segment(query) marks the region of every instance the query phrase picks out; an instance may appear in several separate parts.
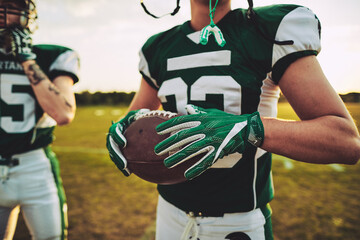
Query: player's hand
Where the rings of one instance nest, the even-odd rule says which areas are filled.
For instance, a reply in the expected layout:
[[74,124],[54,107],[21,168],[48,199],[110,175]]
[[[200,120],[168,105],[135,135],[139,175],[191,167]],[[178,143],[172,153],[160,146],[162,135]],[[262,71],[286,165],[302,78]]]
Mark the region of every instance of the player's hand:
[[[231,114],[215,109],[205,109],[191,105],[186,106],[189,115],[176,117],[158,125],[156,129],[159,134],[174,133],[169,137],[155,146],[155,153],[159,155],[177,151],[165,159],[164,162],[165,166],[171,168],[199,154],[206,153],[200,160],[185,172],[185,177],[190,180],[199,175],[212,166],[218,159],[235,152],[243,153],[246,147],[250,144],[257,146],[261,146],[264,136],[264,128],[258,112],[252,114],[236,115]],[[182,150],[177,150],[183,146]]]
[[11,49],[13,54],[17,60],[21,63],[25,61],[31,60],[35,60],[36,58],[36,54],[32,52],[32,38],[31,38],[29,30],[18,27],[12,27],[10,30],[11,45]]
[[119,121],[115,123],[113,123],[108,132],[107,137],[106,145],[109,152],[109,155],[111,159],[115,164],[122,172],[125,176],[129,176],[131,173],[127,167],[127,162],[126,158],[122,155],[121,149],[125,147],[127,143],[126,137],[125,139],[124,134],[127,127],[135,120],[137,116],[145,113],[151,111],[148,109],[140,109],[138,110],[130,111],[126,116]]

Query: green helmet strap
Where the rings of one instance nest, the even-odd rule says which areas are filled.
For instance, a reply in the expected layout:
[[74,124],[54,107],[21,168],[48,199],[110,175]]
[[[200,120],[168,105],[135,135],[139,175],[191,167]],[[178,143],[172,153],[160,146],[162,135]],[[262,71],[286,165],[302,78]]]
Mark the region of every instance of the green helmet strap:
[[216,0],[216,2],[213,8],[212,9],[212,4],[211,0],[209,2],[209,8],[210,24],[206,26],[201,30],[200,35],[200,43],[204,45],[205,45],[208,43],[208,39],[211,34],[213,34],[218,45],[222,47],[226,44],[226,42],[221,31],[216,25],[214,22],[213,18],[214,18],[216,7],[218,3],[218,0]]

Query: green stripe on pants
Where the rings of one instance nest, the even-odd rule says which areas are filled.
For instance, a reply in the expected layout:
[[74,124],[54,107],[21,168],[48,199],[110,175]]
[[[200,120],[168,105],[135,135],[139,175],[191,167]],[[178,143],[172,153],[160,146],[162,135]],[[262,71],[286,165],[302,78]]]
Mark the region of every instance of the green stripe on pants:
[[60,205],[61,214],[62,234],[61,238],[62,240],[66,240],[67,239],[68,231],[67,232],[68,227],[67,206],[65,192],[63,187],[62,180],[60,174],[60,168],[58,160],[55,154],[52,150],[50,146],[49,146],[45,148],[44,149],[45,153],[47,157],[50,161],[51,167],[58,193]]

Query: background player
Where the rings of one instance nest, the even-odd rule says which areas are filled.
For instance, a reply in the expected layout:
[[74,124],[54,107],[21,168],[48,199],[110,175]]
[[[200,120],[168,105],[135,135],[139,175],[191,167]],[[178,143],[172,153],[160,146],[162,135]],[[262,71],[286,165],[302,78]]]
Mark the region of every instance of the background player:
[[[189,115],[172,120],[158,128],[164,130],[185,122],[196,122],[201,113],[201,124],[196,128],[185,130],[177,135],[179,141],[200,134],[204,137],[196,142],[188,142],[189,146],[184,149],[189,154],[202,150],[219,152],[218,156],[206,159],[188,172],[191,181],[174,185],[158,185],[159,196],[156,235],[156,239],[272,239],[271,214],[269,203],[273,197],[273,188],[271,172],[271,152],[300,161],[322,164],[331,163],[355,164],[360,157],[360,141],[358,132],[350,115],[324,75],[316,57],[320,50],[320,22],[312,11],[305,7],[293,5],[276,5],[252,9],[252,1],[248,1],[249,9],[231,10],[231,0],[213,1],[210,9],[208,0],[191,0],[191,20],[150,38],[141,49],[139,69],[143,77],[138,91],[129,108],[129,114],[110,128],[107,144],[112,159],[125,175],[129,175],[125,160],[114,142],[123,147],[122,133],[131,122],[133,117],[141,108],[158,109],[161,105],[166,110]],[[276,118],[280,88],[302,121],[286,121]],[[209,14],[217,3],[216,12],[208,30],[214,32],[215,40],[211,35],[206,45],[200,43],[201,30],[210,24]],[[173,139],[164,142],[156,147],[155,151],[167,153],[177,142]],[[184,159],[176,153],[166,158],[165,162],[170,168]],[[233,145],[229,146],[227,140],[232,127],[240,123],[243,128],[231,140]],[[229,129],[221,123],[226,117],[231,123]],[[250,118],[256,111],[260,113],[261,118]],[[253,131],[254,138],[248,139],[249,130]],[[248,126],[252,119],[256,125]],[[225,111],[205,110],[214,108]],[[211,128],[201,127],[212,124]],[[214,135],[218,144],[214,144]],[[224,154],[229,156],[220,159]]]
[[74,118],[76,106],[72,85],[78,81],[79,63],[78,55],[72,50],[65,47],[52,45],[32,45],[31,35],[36,28],[36,20],[37,16],[35,2],[31,0],[0,0],[0,104],[0,231],[0,239],[12,239],[14,234],[20,208],[33,239],[65,239],[67,234],[67,211],[66,200],[59,172],[58,162],[49,145],[53,140],[53,131],[56,124],[63,125],[70,123]]

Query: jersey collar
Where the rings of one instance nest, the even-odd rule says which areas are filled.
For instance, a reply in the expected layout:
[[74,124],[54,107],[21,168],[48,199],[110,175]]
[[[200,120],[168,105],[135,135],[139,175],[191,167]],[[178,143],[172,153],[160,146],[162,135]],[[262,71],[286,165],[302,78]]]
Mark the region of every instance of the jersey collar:
[[[201,43],[200,42],[200,30],[198,31],[196,31],[191,27],[190,20],[188,20],[181,25],[181,31],[193,42],[197,44]],[[228,12],[216,25],[221,29],[229,23],[227,20],[229,18],[233,15],[236,10],[232,10]]]

